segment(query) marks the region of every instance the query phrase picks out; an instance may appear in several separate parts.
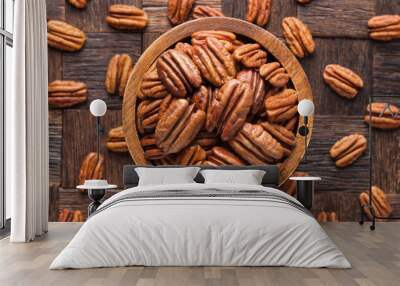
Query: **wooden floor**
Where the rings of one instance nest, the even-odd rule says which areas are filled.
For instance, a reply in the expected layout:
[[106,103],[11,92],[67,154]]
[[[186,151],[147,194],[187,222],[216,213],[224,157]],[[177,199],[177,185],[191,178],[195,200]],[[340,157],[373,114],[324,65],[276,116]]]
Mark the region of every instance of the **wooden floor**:
[[48,266],[54,258],[58,254],[81,226],[77,223],[50,223],[49,232],[46,236],[28,244],[10,244],[8,238],[0,240],[0,286],[7,286],[28,285],[26,286],[45,285],[59,286],[64,285],[72,286],[103,285],[133,285],[142,286],[165,285],[169,286],[190,285],[225,285],[230,286],[241,285],[245,286],[278,285],[379,285],[400,285],[400,223],[379,223],[375,232],[369,230],[368,225],[360,226],[356,223],[335,223],[325,224],[324,228],[354,266],[349,270],[325,269],[308,269],[277,267],[137,267],[79,270],[48,270]]

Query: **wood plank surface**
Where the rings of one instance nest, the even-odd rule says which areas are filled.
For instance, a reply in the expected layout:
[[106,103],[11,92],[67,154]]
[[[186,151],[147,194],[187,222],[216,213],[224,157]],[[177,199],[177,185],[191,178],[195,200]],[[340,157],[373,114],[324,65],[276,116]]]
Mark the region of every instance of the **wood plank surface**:
[[223,0],[222,5],[222,9],[225,16],[230,17],[241,19],[246,19],[247,5],[247,1],[237,0]]
[[49,216],[48,220],[51,222],[56,221],[58,220],[59,206],[59,184],[51,183],[49,189]]
[[163,33],[171,29],[173,26],[169,21],[167,17],[167,7],[145,7],[144,9],[145,11],[148,15],[151,20],[150,20],[148,25],[144,30],[145,33]]
[[297,17],[297,6],[296,1],[272,1],[272,8],[269,21],[267,25],[266,26],[266,30],[267,30],[275,35],[279,37],[282,37],[282,29],[281,25],[283,18],[291,16]]
[[62,111],[56,110],[50,110],[49,113],[49,179],[50,183],[54,183],[59,184],[61,180],[62,156],[62,145],[63,141],[62,134]]
[[377,15],[386,14],[400,14],[400,0],[376,0],[376,13]]
[[49,1],[46,1],[47,19],[49,20],[54,19],[61,20],[65,20],[65,6],[67,5],[65,0],[53,0]]

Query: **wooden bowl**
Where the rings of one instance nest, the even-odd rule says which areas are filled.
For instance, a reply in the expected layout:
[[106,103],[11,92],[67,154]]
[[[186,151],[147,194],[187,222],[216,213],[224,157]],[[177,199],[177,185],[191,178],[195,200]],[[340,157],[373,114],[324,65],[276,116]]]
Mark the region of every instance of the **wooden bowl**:
[[[275,36],[262,28],[245,21],[237,19],[224,17],[214,17],[195,20],[184,23],[176,27],[165,33],[152,43],[142,55],[137,62],[128,82],[127,88],[123,101],[123,127],[129,151],[133,159],[136,164],[149,164],[144,155],[144,151],[141,146],[136,128],[136,98],[140,91],[141,82],[144,74],[158,57],[166,50],[178,42],[186,38],[190,37],[193,32],[204,30],[223,30],[244,36],[258,43],[277,59],[286,70],[290,77],[294,87],[298,94],[299,101],[303,99],[313,99],[311,88],[306,75],[300,64],[296,58],[286,46]],[[307,124],[310,130],[307,143],[297,130],[296,141],[296,145],[289,157],[284,162],[281,167],[280,180],[281,184],[293,173],[299,164],[304,154],[305,146],[310,141],[313,124],[312,116]],[[302,126],[303,120],[301,117],[298,125]]]

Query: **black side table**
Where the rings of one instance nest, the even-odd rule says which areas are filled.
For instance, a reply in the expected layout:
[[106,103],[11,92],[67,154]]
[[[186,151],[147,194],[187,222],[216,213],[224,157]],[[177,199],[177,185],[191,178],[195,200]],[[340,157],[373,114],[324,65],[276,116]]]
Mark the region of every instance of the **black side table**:
[[319,177],[290,177],[290,180],[292,180],[296,181],[297,185],[297,199],[309,210],[311,210],[313,203],[314,193],[314,189],[315,181],[319,181],[322,179]]
[[92,202],[89,204],[88,209],[88,216],[89,216],[96,211],[99,206],[101,205],[101,201],[104,197],[107,189],[113,189],[117,187],[116,185],[109,185],[106,180],[86,180],[84,185],[80,185],[76,187],[79,189],[84,189],[88,190],[88,196]]

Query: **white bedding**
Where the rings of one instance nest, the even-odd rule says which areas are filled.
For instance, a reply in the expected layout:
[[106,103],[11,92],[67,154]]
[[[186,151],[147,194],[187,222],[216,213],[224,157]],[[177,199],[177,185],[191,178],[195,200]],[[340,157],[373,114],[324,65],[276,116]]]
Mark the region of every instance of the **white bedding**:
[[100,211],[87,221],[68,245],[51,264],[49,269],[105,267],[136,265],[155,266],[246,266],[280,266],[350,268],[350,264],[312,216],[289,204],[260,198],[230,197],[191,197],[155,198],[132,200],[121,200],[121,198],[144,191],[187,190],[207,192],[207,189],[222,191],[243,190],[261,190],[299,204],[295,199],[276,189],[253,185],[205,184],[182,184],[180,185],[148,186],[137,187],[120,192],[104,202],[100,207]]

